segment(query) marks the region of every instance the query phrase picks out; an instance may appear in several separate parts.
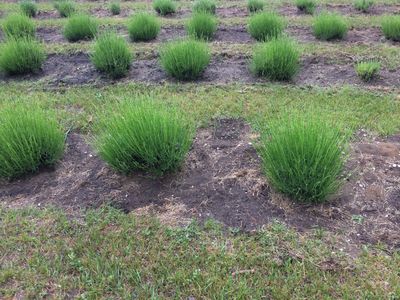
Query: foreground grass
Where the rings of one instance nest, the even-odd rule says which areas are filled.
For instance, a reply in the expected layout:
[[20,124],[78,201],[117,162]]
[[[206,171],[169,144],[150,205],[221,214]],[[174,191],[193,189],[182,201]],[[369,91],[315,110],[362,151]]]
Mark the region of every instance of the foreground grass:
[[57,209],[46,209],[0,210],[1,229],[0,260],[0,297],[7,298],[16,295],[25,299],[37,298],[124,299],[239,299],[396,299],[400,292],[400,253],[388,255],[381,252],[365,249],[355,260],[337,251],[334,241],[328,241],[319,230],[307,237],[295,233],[281,224],[275,223],[252,235],[239,233],[235,230],[223,231],[217,223],[209,221],[201,228],[194,222],[185,227],[173,228],[160,224],[156,219],[123,214],[115,209],[105,207],[97,210],[92,210],[72,218]]

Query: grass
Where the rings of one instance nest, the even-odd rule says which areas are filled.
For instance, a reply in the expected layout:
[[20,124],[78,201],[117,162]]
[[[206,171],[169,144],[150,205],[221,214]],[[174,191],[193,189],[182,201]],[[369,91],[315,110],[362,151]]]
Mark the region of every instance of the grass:
[[202,13],[215,14],[216,10],[216,5],[214,1],[212,0],[196,0],[196,1],[193,6],[193,12],[196,13]]
[[188,152],[192,142],[193,132],[190,122],[183,113],[171,107],[164,106],[149,99],[126,99],[111,107],[100,116],[97,133],[94,144],[101,158],[118,171],[127,174],[137,171],[143,172],[158,176],[175,171],[181,166]]
[[63,154],[64,146],[64,134],[60,129],[58,124],[54,117],[51,117],[48,112],[43,111],[31,104],[27,104],[17,103],[0,108],[0,122],[2,125],[0,128],[0,177],[8,179],[14,179],[27,174],[35,172],[42,167],[52,166]]
[[291,80],[297,74],[299,67],[299,53],[297,44],[286,38],[279,38],[260,45],[255,50],[253,56],[251,68],[256,75],[266,77],[272,80],[283,81]]
[[160,61],[162,66],[169,75],[179,80],[193,80],[198,78],[206,68],[210,61],[210,54],[207,45],[201,42],[188,40],[171,42],[163,46],[160,51]]
[[357,74],[363,81],[368,82],[375,78],[378,74],[380,70],[381,64],[377,61],[372,61],[374,60],[370,61],[363,61],[356,64],[355,69]]
[[385,16],[382,21],[381,25],[383,33],[386,38],[387,39],[395,41],[400,41],[400,16]]
[[128,73],[132,59],[132,55],[128,47],[127,43],[123,37],[119,37],[116,33],[110,32],[106,32],[99,36],[96,41],[91,58],[92,63],[95,65],[96,69],[100,71],[105,73],[112,78],[115,79],[123,77]]
[[264,7],[264,1],[262,0],[248,0],[247,3],[247,9],[250,13],[254,13],[263,11]]
[[9,38],[34,38],[36,33],[36,27],[34,23],[27,15],[21,14],[15,13],[17,14],[12,14],[7,17],[2,24],[2,28],[5,34]]
[[249,18],[248,27],[248,31],[252,37],[258,41],[266,41],[277,37],[281,35],[283,30],[285,26],[283,19],[277,15],[273,13],[257,13]]
[[312,14],[315,12],[316,6],[317,6],[315,1],[313,0],[296,0],[296,5],[299,10],[303,12],[308,14]]
[[262,135],[259,153],[263,162],[263,169],[270,183],[280,192],[287,195],[293,199],[302,202],[322,202],[337,191],[343,180],[339,179],[344,169],[344,151],[346,151],[345,139],[341,130],[334,125],[315,115],[286,116],[279,120],[268,124]]
[[175,13],[176,9],[176,5],[175,4],[172,0],[154,0],[153,3],[153,7],[155,11],[159,14],[163,16]]
[[24,0],[20,2],[20,9],[22,13],[29,17],[34,17],[36,16],[38,11],[36,3],[30,0]]
[[120,3],[118,2],[112,2],[110,5],[110,10],[113,16],[114,15],[119,15],[121,11]]
[[43,45],[36,41],[31,39],[21,38],[18,39],[12,38],[6,41],[5,43],[0,46],[0,69],[4,72],[9,75],[20,75],[24,74],[33,73],[37,71],[41,68],[44,61],[46,57],[43,47]]
[[190,36],[196,39],[203,40],[212,40],[216,31],[217,27],[217,21],[214,16],[207,13],[195,13],[192,17],[188,22],[186,26],[187,31]]
[[140,13],[133,16],[129,22],[128,27],[129,36],[132,41],[149,41],[155,39],[159,33],[161,28],[160,22],[158,20],[155,16],[145,13]]
[[76,12],[76,8],[74,2],[67,0],[56,0],[54,4],[54,6],[58,12],[61,17],[64,18],[70,17]]
[[89,40],[94,38],[97,33],[98,29],[97,22],[90,17],[86,15],[75,15],[68,19],[63,32],[65,38],[70,42],[76,42],[82,40]]
[[365,13],[367,13],[372,6],[374,5],[374,1],[372,0],[357,0],[354,2],[354,6],[356,9]]
[[322,13],[321,15],[317,16],[313,25],[314,36],[315,35],[317,39],[330,41],[336,39],[343,39],[346,35],[348,30],[348,26],[346,22],[342,16],[332,13]]

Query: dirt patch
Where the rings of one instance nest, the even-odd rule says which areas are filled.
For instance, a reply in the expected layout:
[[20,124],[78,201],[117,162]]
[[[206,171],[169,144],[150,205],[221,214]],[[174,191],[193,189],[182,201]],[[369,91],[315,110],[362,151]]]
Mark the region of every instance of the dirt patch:
[[113,15],[110,10],[109,8],[109,4],[106,4],[102,7],[98,7],[94,8],[89,11],[90,14],[96,17],[102,18],[103,17],[117,17],[115,18],[127,17],[131,16],[134,12],[134,10],[122,8],[121,6],[121,9],[120,14],[116,15]]
[[[394,14],[400,14],[400,5],[394,4],[395,5],[376,4],[371,7],[367,13],[364,13],[356,9],[355,9],[353,5],[345,4],[329,4],[325,5],[317,6],[316,12],[317,14],[323,11],[328,11],[335,12],[339,13],[343,15],[373,15]],[[295,5],[285,5],[277,8],[277,12],[282,15],[287,16],[302,16],[306,14],[298,10]]]

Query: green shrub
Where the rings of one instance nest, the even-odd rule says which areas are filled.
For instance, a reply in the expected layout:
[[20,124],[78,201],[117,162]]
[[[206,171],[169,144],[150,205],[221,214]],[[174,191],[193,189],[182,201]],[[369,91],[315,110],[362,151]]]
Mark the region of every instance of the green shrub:
[[29,17],[34,17],[37,15],[37,11],[38,11],[36,3],[29,0],[22,0],[24,1],[20,2],[20,8],[22,13]]
[[49,112],[44,112],[30,104],[9,104],[2,108],[0,112],[0,177],[8,179],[14,179],[29,173],[36,172],[39,168],[54,165],[58,159],[62,157],[64,149],[64,134],[60,128],[55,118],[49,115]]
[[153,7],[157,13],[164,16],[170,14],[175,13],[176,9],[176,7],[175,3],[171,0],[154,0],[153,3]]
[[365,13],[368,12],[369,8],[374,4],[374,1],[372,0],[356,0],[354,4],[354,5],[356,9]]
[[214,1],[212,0],[197,0],[194,4],[193,8],[193,12],[198,13],[204,13],[215,14],[216,10],[216,5]]
[[317,17],[316,17],[313,28],[316,38],[321,40],[325,40],[342,39],[346,36],[348,29],[346,22],[342,16],[336,14],[330,13],[323,13]]
[[251,68],[256,75],[266,77],[272,80],[282,81],[291,80],[297,72],[299,67],[299,53],[297,49],[299,47],[293,42],[286,38],[277,38],[279,39],[274,39],[257,47],[254,52]]
[[158,176],[177,170],[181,165],[190,148],[193,137],[193,131],[191,121],[182,113],[172,107],[168,107],[160,103],[156,103],[150,99],[130,99],[122,101],[117,105],[113,105],[107,112],[100,116],[97,128],[98,133],[95,139],[94,144],[101,158],[117,171],[127,174],[136,171],[143,171]]
[[296,5],[299,10],[308,14],[313,14],[315,10],[316,6],[316,4],[314,0],[296,0]]
[[264,1],[262,0],[248,0],[247,3],[247,8],[250,13],[253,13],[262,11],[264,8]]
[[110,10],[113,16],[114,15],[119,15],[121,11],[120,5],[119,2],[114,2],[110,4]]
[[400,16],[385,16],[383,19],[382,24],[381,24],[384,35],[387,39],[395,41],[400,41]]
[[212,40],[213,37],[217,28],[217,22],[215,17],[207,13],[195,13],[192,17],[187,24],[186,28],[189,35],[196,39],[207,40]]
[[262,159],[263,169],[271,184],[279,191],[298,201],[307,202],[322,202],[330,195],[336,192],[340,186],[341,182],[339,178],[344,168],[344,153],[346,149],[346,140],[338,128],[318,117],[310,115],[302,116],[288,116],[271,123],[262,134],[261,145],[259,152]]
[[116,34],[112,32],[106,32],[97,38],[91,58],[92,62],[98,70],[107,74],[112,78],[116,79],[125,76],[128,72],[132,59],[132,55],[124,38],[120,37]]
[[76,10],[75,5],[73,2],[66,0],[60,0],[55,2],[54,6],[59,13],[60,16],[64,18],[72,16],[75,12]]
[[206,44],[202,42],[189,40],[184,40],[167,43],[160,51],[160,58],[161,64],[167,73],[174,78],[181,80],[194,80],[200,76],[210,62],[210,53]]
[[36,28],[34,23],[28,16],[21,14],[10,14],[4,21],[2,27],[5,34],[8,38],[14,37],[15,38],[35,38]]
[[98,28],[97,22],[90,17],[86,15],[77,15],[69,18],[64,28],[64,36],[68,41],[73,42],[84,40],[89,40],[94,38],[97,32]]
[[280,36],[284,28],[284,21],[277,15],[273,13],[258,13],[252,16],[251,16],[249,21],[248,28],[250,35],[254,38],[259,41],[266,41],[276,37]]
[[38,71],[41,67],[46,57],[43,47],[40,43],[34,40],[25,38],[21,38],[17,39],[13,38],[9,38],[0,48],[0,69],[4,72],[10,75],[14,75],[32,73]]
[[380,70],[380,63],[376,61],[364,61],[356,64],[355,68],[357,74],[363,81],[368,82],[372,80],[378,74]]
[[160,23],[156,17],[145,13],[140,13],[133,16],[130,21],[128,25],[128,30],[131,41],[148,41],[156,38],[160,31],[161,27]]

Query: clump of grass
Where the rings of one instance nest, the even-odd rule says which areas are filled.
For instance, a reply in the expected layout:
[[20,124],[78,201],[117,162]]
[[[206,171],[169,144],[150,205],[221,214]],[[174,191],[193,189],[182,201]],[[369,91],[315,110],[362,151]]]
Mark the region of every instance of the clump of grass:
[[177,170],[181,165],[190,148],[193,137],[193,128],[191,122],[185,115],[173,107],[168,107],[151,99],[126,99],[115,106],[99,117],[98,132],[94,142],[95,147],[102,158],[117,171],[127,174],[136,171],[143,171],[158,176]]
[[356,9],[365,13],[368,12],[369,8],[374,4],[374,1],[372,0],[357,0],[354,2],[354,6]]
[[346,149],[346,139],[339,128],[325,121],[320,117],[310,115],[302,116],[288,116],[271,123],[262,134],[261,145],[259,152],[262,159],[263,169],[271,184],[279,191],[300,202],[324,202],[328,196],[335,193],[341,185],[340,176],[344,167],[344,153]]
[[342,16],[332,13],[323,13],[316,18],[313,27],[314,34],[317,39],[324,40],[328,40],[326,41],[337,39],[342,39],[346,36],[348,29],[347,23]]
[[167,43],[160,51],[160,58],[161,64],[167,73],[174,78],[181,80],[193,80],[198,78],[210,62],[210,52],[206,44],[202,42],[190,40],[184,40]]
[[314,0],[296,0],[296,5],[299,10],[305,13],[309,14],[313,14],[316,8],[316,4]]
[[358,62],[355,67],[357,75],[364,81],[367,82],[371,81],[372,79],[376,77],[380,70],[380,64],[378,61],[370,60],[371,61],[366,61]]
[[56,1],[54,4],[55,9],[57,10],[60,16],[64,18],[72,16],[76,11],[75,5],[72,1],[66,0],[58,0],[60,1]]
[[5,19],[3,23],[2,28],[5,34],[9,38],[35,38],[36,28],[34,22],[27,16],[23,14],[11,14]]
[[9,38],[0,48],[0,69],[4,72],[10,75],[18,75],[37,72],[41,68],[44,61],[46,57],[43,47],[40,43],[35,40],[26,38]]
[[86,15],[77,15],[69,18],[64,28],[64,36],[68,41],[73,42],[84,40],[89,40],[94,38],[97,33],[98,29],[97,22],[90,17]]
[[153,3],[153,7],[155,11],[159,14],[164,16],[166,15],[175,13],[176,9],[176,7],[175,3],[171,0],[154,0]]
[[35,172],[41,167],[52,166],[57,160],[61,158],[64,150],[64,133],[60,128],[55,118],[49,114],[30,104],[9,104],[2,108],[0,112],[0,177],[8,179],[14,179],[27,174]]
[[214,1],[212,0],[198,0],[194,3],[193,8],[193,12],[198,13],[204,13],[215,14],[216,10],[216,5]]
[[390,40],[396,41],[400,41],[400,16],[385,16],[382,21],[381,26],[385,37]]
[[98,70],[107,74],[112,78],[116,79],[125,76],[129,70],[132,59],[132,55],[124,38],[120,37],[116,33],[112,32],[106,32],[98,37],[95,44],[91,58],[92,62]]
[[110,10],[113,16],[114,15],[119,15],[121,11],[120,3],[118,2],[112,2],[110,5]]
[[266,41],[276,37],[280,36],[284,28],[284,22],[281,17],[273,13],[257,13],[250,18],[248,25],[248,31],[252,37],[259,41]]
[[22,13],[29,17],[34,17],[37,15],[37,11],[38,11],[36,3],[32,1],[28,0],[24,0],[20,2],[20,9]]
[[262,0],[248,0],[247,3],[247,8],[250,13],[260,12],[263,11],[264,7],[264,1]]
[[128,30],[131,41],[147,41],[152,40],[156,38],[160,31],[161,27],[160,23],[156,17],[146,13],[140,13],[133,16],[130,21],[128,25]]
[[217,21],[215,17],[207,13],[196,13],[192,17],[187,24],[186,28],[189,35],[196,39],[205,40],[212,40],[213,37],[217,28]]
[[279,39],[274,39],[257,47],[254,52],[251,68],[256,75],[266,77],[272,80],[283,81],[291,80],[297,72],[299,67],[299,53],[297,49],[298,47],[293,41],[286,38],[277,38]]

